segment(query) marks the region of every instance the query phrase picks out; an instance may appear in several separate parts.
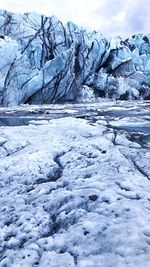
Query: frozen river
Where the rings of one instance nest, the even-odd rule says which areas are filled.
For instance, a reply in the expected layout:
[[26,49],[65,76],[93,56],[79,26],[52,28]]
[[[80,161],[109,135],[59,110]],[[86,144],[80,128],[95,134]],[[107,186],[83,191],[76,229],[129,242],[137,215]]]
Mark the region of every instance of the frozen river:
[[140,128],[140,131],[149,132],[150,114],[150,101],[115,101],[104,100],[94,103],[72,104],[38,105],[40,106],[30,105],[22,105],[18,107],[10,108],[0,108],[0,126],[13,126],[26,125],[31,124],[33,120],[39,121],[43,120],[48,121],[48,120],[71,116],[75,118],[82,118],[92,122],[101,121],[106,121],[111,124],[111,122],[115,122],[119,121],[118,126],[120,128],[126,128],[130,129],[135,128],[132,130],[138,131]]
[[84,119],[91,123],[101,124],[107,126],[107,128],[112,128],[118,130],[123,130],[129,134],[134,139],[140,142],[148,142],[150,139],[150,101],[117,101],[103,100],[96,103],[70,104],[41,105],[37,106],[33,105],[23,105],[18,107],[12,108],[0,108],[0,126],[17,126],[33,124],[39,125],[45,123],[53,119],[68,117],[79,118]]

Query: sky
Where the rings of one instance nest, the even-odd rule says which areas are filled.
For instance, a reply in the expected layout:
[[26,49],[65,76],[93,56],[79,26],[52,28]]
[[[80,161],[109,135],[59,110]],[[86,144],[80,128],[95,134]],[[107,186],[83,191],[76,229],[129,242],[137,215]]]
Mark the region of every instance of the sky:
[[44,14],[49,16],[54,15],[56,16],[64,23],[71,21],[78,25],[90,30],[95,30],[100,32],[107,36],[113,36],[118,35],[123,36],[129,36],[135,33],[140,33],[138,32],[146,33],[150,33],[150,10],[149,6],[150,0],[23,0],[25,1],[17,0],[1,0],[0,4],[0,8],[8,10],[13,12],[22,13],[26,12],[33,11]]

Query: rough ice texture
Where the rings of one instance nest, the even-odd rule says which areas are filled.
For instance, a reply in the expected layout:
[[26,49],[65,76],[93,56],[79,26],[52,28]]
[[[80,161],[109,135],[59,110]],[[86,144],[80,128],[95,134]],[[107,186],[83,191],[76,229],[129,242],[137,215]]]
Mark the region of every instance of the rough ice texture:
[[[40,126],[33,122],[28,126],[0,127],[0,267],[34,267],[38,266],[43,267],[110,267],[114,266],[119,267],[149,267],[150,259],[150,192],[149,188],[150,180],[149,160],[150,154],[148,145],[140,145],[140,140],[135,133],[135,139],[130,140],[125,133],[107,127],[103,117],[94,124],[86,122],[85,120],[68,117],[50,121],[46,123],[42,122]],[[123,122],[132,124],[132,120],[129,118]],[[120,120],[114,121],[114,125],[119,126]]]
[[[150,95],[150,44],[150,35],[145,36],[140,34],[124,41],[119,37],[112,39],[107,39],[97,32],[88,32],[79,28],[70,21],[64,26],[55,16],[48,17],[34,13],[26,13],[22,15],[10,13],[4,10],[0,10],[0,105],[6,106],[15,105],[22,103],[52,103],[66,101],[74,101],[77,99],[81,101],[82,88],[87,88],[87,93],[92,89],[95,96],[115,98],[118,99],[148,99]],[[118,77],[123,77],[124,90],[120,90],[122,83]]]

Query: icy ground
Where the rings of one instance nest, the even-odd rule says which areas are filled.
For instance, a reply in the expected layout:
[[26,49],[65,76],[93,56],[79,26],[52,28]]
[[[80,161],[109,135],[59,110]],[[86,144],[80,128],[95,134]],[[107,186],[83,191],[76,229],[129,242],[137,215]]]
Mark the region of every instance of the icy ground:
[[150,138],[150,118],[149,114],[150,102],[122,102],[104,101],[98,104],[42,106],[25,106],[14,109],[0,108],[0,238],[0,267],[74,267],[150,267],[150,261]]

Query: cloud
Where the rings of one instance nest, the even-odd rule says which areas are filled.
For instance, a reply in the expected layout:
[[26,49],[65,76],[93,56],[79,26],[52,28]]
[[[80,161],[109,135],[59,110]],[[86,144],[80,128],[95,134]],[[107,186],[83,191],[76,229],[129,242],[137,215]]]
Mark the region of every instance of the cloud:
[[105,35],[120,35],[127,36],[139,32],[148,32],[150,27],[149,8],[149,0],[90,0],[75,0],[77,1],[69,0],[31,0],[22,1],[16,0],[2,0],[0,6],[2,8],[15,12],[21,12],[34,11],[48,15],[55,15],[64,23],[70,20],[81,26],[85,27],[91,30],[96,30],[100,31]]
[[127,29],[127,27],[129,27],[131,32],[148,32],[150,27],[149,9],[149,0],[143,0],[145,1],[139,0],[137,0],[134,5],[134,8],[130,9],[127,15],[127,20],[125,25]]
[[[150,27],[149,8],[149,0],[125,0],[127,1],[122,0],[118,1],[119,0],[106,0],[102,6],[100,3],[100,7],[97,11],[97,14],[99,14],[99,16],[103,17],[103,23],[101,29],[107,34],[118,34],[125,35],[142,32],[148,32]],[[109,23],[105,24],[105,22],[109,21]]]

